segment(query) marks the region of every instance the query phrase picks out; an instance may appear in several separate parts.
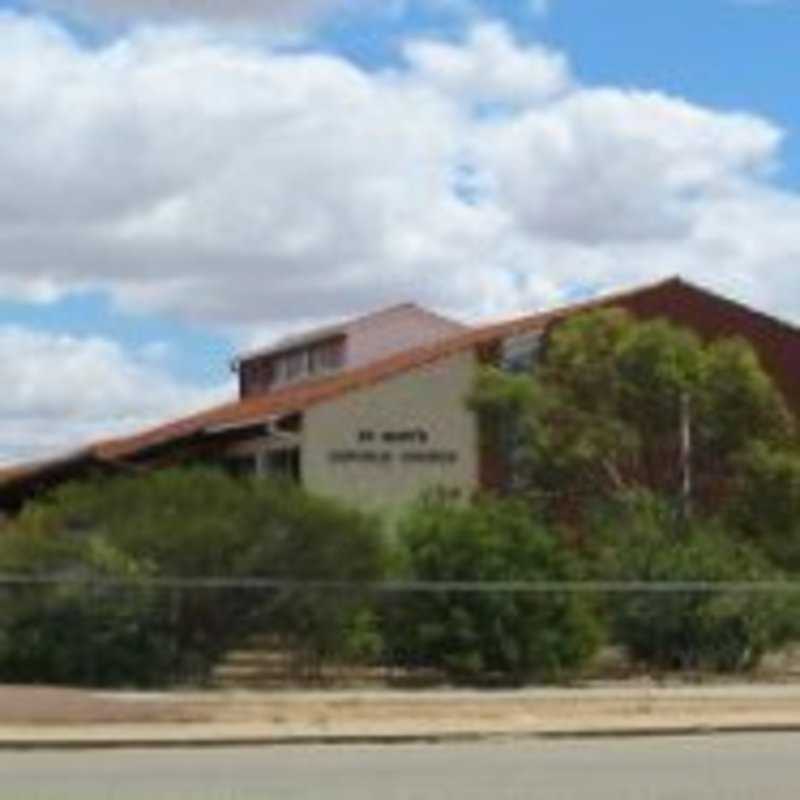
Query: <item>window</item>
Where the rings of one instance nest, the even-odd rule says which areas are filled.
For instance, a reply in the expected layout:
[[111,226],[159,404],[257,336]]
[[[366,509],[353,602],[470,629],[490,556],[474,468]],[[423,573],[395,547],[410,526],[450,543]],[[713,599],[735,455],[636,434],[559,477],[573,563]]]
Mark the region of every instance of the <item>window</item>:
[[324,342],[313,347],[309,353],[309,372],[313,374],[333,371],[340,368],[343,360],[342,345],[341,341],[331,341],[329,342]]
[[334,371],[342,366],[344,352],[342,339],[335,339],[314,345],[296,349],[276,355],[260,363],[252,364],[253,372],[247,375],[245,382],[247,386],[256,385],[265,389],[273,386],[300,380],[312,375],[319,375]]
[[255,459],[251,456],[230,456],[224,459],[223,464],[224,469],[230,474],[235,477],[247,477],[253,475],[256,470]]
[[307,374],[308,370],[308,352],[305,350],[299,350],[290,353],[285,356],[283,360],[285,365],[285,379],[288,381],[295,380]]
[[275,383],[280,383],[286,379],[286,363],[284,358],[277,358],[272,362],[273,368],[273,379]]
[[541,346],[541,335],[537,333],[532,333],[509,338],[503,342],[501,365],[504,370],[514,373],[525,372],[532,372],[538,360]]
[[287,449],[270,451],[261,455],[261,471],[265,474],[290,480],[296,483],[300,481],[300,452],[299,448],[291,448]]
[[273,381],[273,362],[262,359],[242,363],[240,367],[240,375],[241,391],[244,396],[266,391],[268,390]]

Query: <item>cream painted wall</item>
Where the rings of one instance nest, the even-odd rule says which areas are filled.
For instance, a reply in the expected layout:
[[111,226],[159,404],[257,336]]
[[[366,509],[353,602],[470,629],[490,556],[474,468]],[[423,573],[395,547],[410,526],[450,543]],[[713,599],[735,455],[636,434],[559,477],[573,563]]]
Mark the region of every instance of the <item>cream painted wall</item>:
[[[435,486],[458,490],[465,497],[478,486],[478,433],[474,415],[466,409],[465,400],[471,389],[475,372],[475,358],[472,352],[460,354],[310,409],[304,415],[301,467],[303,483],[309,490],[339,498],[366,510],[395,511],[418,496],[424,489]],[[428,442],[421,441],[418,434],[414,441],[387,441],[387,436],[424,431]],[[374,438],[368,441],[370,431]]]

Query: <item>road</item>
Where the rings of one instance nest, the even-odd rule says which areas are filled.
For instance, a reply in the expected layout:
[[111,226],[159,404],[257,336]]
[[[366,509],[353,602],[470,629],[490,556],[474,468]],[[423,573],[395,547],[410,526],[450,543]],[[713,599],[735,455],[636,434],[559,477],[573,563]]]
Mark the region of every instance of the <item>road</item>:
[[131,798],[175,800],[296,800],[309,798],[331,800],[500,800],[545,798],[549,800],[700,800],[795,800],[800,794],[800,735],[746,735],[660,739],[501,742],[463,745],[250,748],[214,750],[100,751],[73,753],[0,753],[0,799],[5,800],[127,800]]

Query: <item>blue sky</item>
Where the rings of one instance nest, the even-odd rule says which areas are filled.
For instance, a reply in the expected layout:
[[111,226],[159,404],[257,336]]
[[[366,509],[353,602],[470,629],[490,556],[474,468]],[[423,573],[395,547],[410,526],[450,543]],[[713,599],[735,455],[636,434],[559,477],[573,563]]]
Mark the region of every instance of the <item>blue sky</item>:
[[[722,109],[743,110],[768,116],[788,132],[781,177],[796,188],[800,183],[800,94],[795,90],[800,60],[798,41],[800,34],[800,3],[795,0],[670,0],[666,2],[638,2],[634,0],[551,0],[548,13],[532,10],[535,6],[520,0],[486,0],[478,5],[483,15],[507,21],[521,41],[545,43],[569,53],[576,72],[585,83],[636,87],[667,92]],[[347,14],[323,26],[321,44],[369,67],[378,68],[399,57],[397,44],[411,31],[457,37],[463,28],[465,17],[431,9],[422,2],[401,19],[385,15]]]
[[[0,136],[0,169],[7,179],[0,203],[0,377],[24,386],[0,405],[0,462],[76,444],[85,435],[133,427],[231,392],[227,362],[235,352],[299,327],[411,298],[465,318],[516,311],[675,272],[785,317],[799,320],[800,96],[797,91],[800,2],[789,0],[680,0],[652,4],[622,0],[395,0],[297,0],[289,17],[286,4],[233,0],[224,4],[154,0],[0,0],[0,125],[15,135]],[[94,385],[120,373],[106,404]],[[41,369],[19,367],[33,353]],[[469,175],[469,192],[452,176]]]
[[611,2],[600,0],[570,0],[557,4],[543,26],[545,40],[570,52],[577,73],[594,83],[628,85],[664,91],[721,109],[742,110],[766,116],[786,130],[785,165],[780,177],[795,188],[800,184],[800,96],[792,88],[800,61],[798,55],[798,36],[800,32],[800,3],[789,0],[759,3],[755,0],[675,0],[659,3]]
[[[475,14],[507,22],[520,41],[546,44],[568,53],[578,77],[588,84],[643,88],[666,92],[721,109],[742,110],[767,116],[787,131],[782,178],[796,188],[800,183],[800,94],[793,90],[800,61],[797,42],[800,35],[800,3],[795,0],[673,0],[647,3],[634,0],[554,0],[540,4],[518,0],[486,0],[477,4]],[[457,39],[472,18],[424,3],[410,3],[404,16],[357,13],[342,15],[323,26],[318,44],[330,48],[363,65],[374,68],[398,62],[401,43],[409,33],[431,34]]]

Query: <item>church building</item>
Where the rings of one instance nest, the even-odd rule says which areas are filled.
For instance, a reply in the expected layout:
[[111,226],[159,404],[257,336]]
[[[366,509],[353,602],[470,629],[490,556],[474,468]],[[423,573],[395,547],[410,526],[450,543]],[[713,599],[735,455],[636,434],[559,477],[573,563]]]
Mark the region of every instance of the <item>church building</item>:
[[240,355],[233,363],[239,382],[238,396],[230,402],[128,436],[96,442],[63,457],[0,472],[0,508],[11,512],[52,485],[97,470],[153,469],[178,463],[213,462],[241,474],[288,476],[311,491],[335,497],[364,509],[392,511],[415,499],[426,488],[437,487],[456,496],[467,496],[498,481],[495,457],[481,448],[475,416],[465,405],[479,364],[493,363],[513,369],[533,368],[550,332],[565,319],[590,309],[619,307],[642,319],[663,318],[691,329],[707,340],[735,335],[749,340],[791,407],[800,413],[800,329],[674,277],[660,282],[562,308],[487,325],[467,326],[412,304],[404,304],[278,341],[269,347]]

